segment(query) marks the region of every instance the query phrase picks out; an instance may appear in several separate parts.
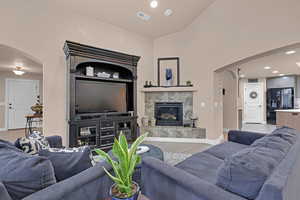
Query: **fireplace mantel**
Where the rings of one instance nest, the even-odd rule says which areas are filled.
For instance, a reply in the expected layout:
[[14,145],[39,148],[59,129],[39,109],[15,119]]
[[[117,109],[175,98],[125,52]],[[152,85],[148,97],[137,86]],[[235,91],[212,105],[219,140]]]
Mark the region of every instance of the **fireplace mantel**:
[[194,87],[152,87],[148,88],[144,88],[140,91],[147,93],[148,92],[195,92],[198,90]]

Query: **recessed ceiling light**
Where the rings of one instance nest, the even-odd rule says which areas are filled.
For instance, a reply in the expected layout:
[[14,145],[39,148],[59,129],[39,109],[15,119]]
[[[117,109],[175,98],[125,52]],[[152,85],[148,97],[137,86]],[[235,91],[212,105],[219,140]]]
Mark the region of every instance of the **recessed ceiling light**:
[[274,74],[276,74],[280,71],[275,70],[271,72]]
[[243,74],[241,74],[240,77],[243,78],[246,76]]
[[279,74],[279,76],[285,76],[285,74]]
[[153,8],[156,8],[158,5],[158,1],[154,0],[153,0],[150,2],[150,6]]
[[266,66],[266,67],[263,68],[267,70],[271,69],[271,67],[270,66]]
[[294,50],[290,50],[292,51],[287,51],[286,54],[288,55],[295,54],[297,52]]
[[173,13],[174,12],[170,9],[166,9],[168,10],[165,10],[164,15],[167,16],[171,16]]

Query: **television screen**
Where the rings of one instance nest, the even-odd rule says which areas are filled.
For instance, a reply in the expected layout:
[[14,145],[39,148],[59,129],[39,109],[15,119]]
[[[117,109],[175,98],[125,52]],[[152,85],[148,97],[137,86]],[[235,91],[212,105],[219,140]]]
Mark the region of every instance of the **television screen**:
[[121,112],[127,112],[126,84],[122,83],[117,83],[101,82],[81,80],[76,80],[76,105],[78,114],[89,113],[100,113]]

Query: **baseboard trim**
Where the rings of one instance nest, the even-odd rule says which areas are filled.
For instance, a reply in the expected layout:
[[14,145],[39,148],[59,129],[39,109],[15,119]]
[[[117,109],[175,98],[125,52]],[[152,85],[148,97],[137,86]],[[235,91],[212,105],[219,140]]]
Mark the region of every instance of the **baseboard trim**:
[[165,142],[182,143],[203,143],[207,144],[214,145],[220,144],[223,140],[224,138],[222,134],[219,138],[215,139],[206,139],[188,138],[176,138],[158,137],[147,137],[146,136],[145,141],[160,142]]

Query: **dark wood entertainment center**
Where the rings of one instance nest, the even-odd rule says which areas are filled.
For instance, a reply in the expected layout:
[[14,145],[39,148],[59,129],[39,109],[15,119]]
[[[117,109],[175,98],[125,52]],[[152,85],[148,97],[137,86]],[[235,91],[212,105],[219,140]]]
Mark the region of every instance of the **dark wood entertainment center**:
[[[69,143],[70,147],[76,147],[84,145],[88,145],[92,147],[96,147],[105,150],[111,149],[115,137],[117,137],[121,131],[124,133],[129,140],[135,140],[137,137],[137,64],[140,58],[140,57],[112,51],[98,48],[69,41],[66,41],[64,47],[67,63],[68,84],[69,84],[68,100],[69,104],[68,108],[69,116]],[[102,84],[100,83],[113,85],[119,83],[126,85],[126,112],[89,112],[87,113],[79,112],[78,103],[76,100],[78,95],[78,85],[81,81]],[[86,71],[88,66],[93,68],[93,75],[88,76]],[[108,77],[104,77],[98,74],[105,73],[111,75]],[[113,77],[114,72],[118,74],[118,77]],[[87,96],[86,101],[88,106],[89,99]],[[107,94],[98,94],[101,95],[109,95]],[[80,98],[86,100],[83,97]]]

